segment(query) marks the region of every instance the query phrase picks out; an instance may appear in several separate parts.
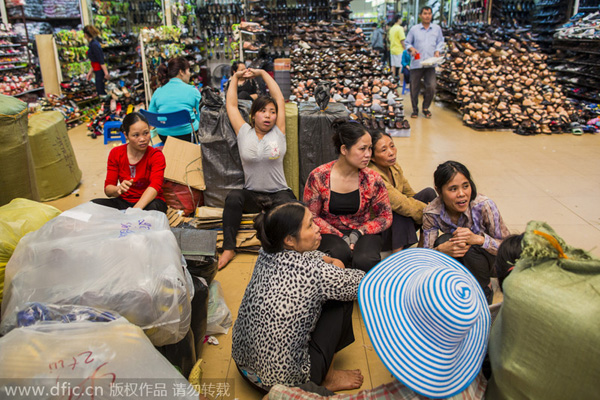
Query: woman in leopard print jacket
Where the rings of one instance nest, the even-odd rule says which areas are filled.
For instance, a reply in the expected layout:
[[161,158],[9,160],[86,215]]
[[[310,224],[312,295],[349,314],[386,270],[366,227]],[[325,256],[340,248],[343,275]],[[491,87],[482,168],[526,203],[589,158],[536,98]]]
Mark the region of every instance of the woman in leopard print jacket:
[[254,224],[262,245],[251,279],[243,297],[233,331],[232,355],[242,376],[260,390],[267,391],[275,384],[296,386],[325,395],[330,395],[335,391],[361,387],[363,378],[359,370],[341,371],[331,368],[334,353],[345,347],[354,341],[352,326],[352,309],[360,281],[364,275],[363,271],[355,269],[345,269],[342,262],[317,251],[321,238],[319,228],[313,221],[312,213],[300,203],[289,203],[278,206],[266,214],[260,214]]

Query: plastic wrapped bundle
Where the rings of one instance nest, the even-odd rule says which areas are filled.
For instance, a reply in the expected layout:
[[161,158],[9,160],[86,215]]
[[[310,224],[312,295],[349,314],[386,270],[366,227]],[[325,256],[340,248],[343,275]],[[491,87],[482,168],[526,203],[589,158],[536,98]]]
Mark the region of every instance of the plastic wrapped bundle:
[[[133,325],[123,318],[108,322],[82,322],[63,324],[44,324],[15,329],[0,339],[0,398],[27,399],[85,398],[104,399],[149,398],[174,398],[186,400],[197,399],[198,395],[182,375],[155,349],[139,327]],[[38,391],[35,396],[12,390],[28,390],[34,389]]]
[[194,294],[191,279],[165,214],[155,211],[128,209],[125,213],[91,203],[86,203],[68,211],[53,219],[37,231],[25,236],[20,242],[6,267],[6,278],[0,332],[5,333],[10,330],[9,316],[21,310],[27,302],[37,302],[61,305],[83,305],[116,312],[144,330],[156,346],[179,342],[189,330],[191,314],[190,300]]
[[341,103],[330,103],[326,110],[322,111],[316,103],[310,102],[304,102],[299,105],[299,115],[298,142],[300,166],[300,195],[302,196],[307,178],[313,169],[337,158],[331,137],[331,123],[338,118],[347,118],[349,114],[345,106]]
[[[204,202],[206,206],[223,208],[227,194],[233,189],[242,189],[244,182],[244,175],[239,154],[236,134],[231,125],[222,99],[208,88],[202,91],[203,102],[200,117],[202,123],[200,127],[200,138],[205,182],[209,182],[204,193]],[[239,100],[239,110],[245,120],[249,120],[249,112],[252,102],[244,100]]]
[[61,211],[54,207],[29,200],[20,198],[12,200],[8,205],[0,207],[0,303],[2,302],[4,283],[4,279],[5,267],[20,240],[25,234],[38,229],[51,219],[59,215]]

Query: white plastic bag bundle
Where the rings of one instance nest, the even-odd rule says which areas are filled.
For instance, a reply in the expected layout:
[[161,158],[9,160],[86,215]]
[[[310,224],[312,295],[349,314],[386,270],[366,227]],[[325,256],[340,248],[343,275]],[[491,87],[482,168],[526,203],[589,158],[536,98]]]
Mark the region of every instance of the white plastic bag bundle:
[[123,318],[108,322],[92,322],[86,321],[63,324],[49,323],[14,329],[0,340],[0,398],[23,399],[120,399],[131,399],[172,398],[188,400],[197,399],[198,395],[182,375],[155,349],[142,330]]
[[225,301],[222,287],[218,281],[213,281],[209,287],[209,296],[207,318],[207,326],[206,335],[227,334],[229,329],[233,325],[231,313]]
[[34,302],[62,305],[84,305],[117,312],[134,324],[144,329],[156,347],[181,341],[188,331],[191,317],[190,301],[194,294],[191,280],[175,238],[164,213],[131,209],[124,212],[90,203],[86,203],[63,213],[46,224],[40,229],[25,236],[20,242],[6,267],[5,297],[2,306],[2,321],[0,332],[4,334],[11,329],[5,321],[9,315],[21,310],[25,303]]

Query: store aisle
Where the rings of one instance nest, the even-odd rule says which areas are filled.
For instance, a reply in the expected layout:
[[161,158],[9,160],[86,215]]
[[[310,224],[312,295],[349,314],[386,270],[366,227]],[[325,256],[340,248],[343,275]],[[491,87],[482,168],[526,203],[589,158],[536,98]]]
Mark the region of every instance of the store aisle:
[[[513,233],[520,233],[531,219],[545,220],[570,244],[580,247],[600,256],[600,172],[600,135],[542,135],[523,137],[508,131],[477,131],[464,127],[457,113],[446,109],[438,104],[431,108],[434,117],[430,120],[422,118],[409,120],[412,126],[411,137],[394,139],[398,149],[398,160],[413,188],[417,190],[433,185],[433,172],[438,164],[450,159],[462,162],[470,169],[479,192],[488,195],[497,203],[504,219]],[[65,210],[96,197],[102,197],[107,155],[113,144],[104,145],[101,138],[94,140],[88,137],[84,125],[69,132],[78,163],[83,172],[82,182],[77,193],[48,203]],[[249,399],[261,399],[260,395],[252,390],[241,378],[231,358],[231,332],[218,336],[219,345],[205,345],[203,366],[205,382],[216,390],[229,384],[230,398]],[[340,353],[334,362],[337,368],[360,368],[365,376],[364,390],[389,381],[393,378],[379,360],[371,345],[356,307],[354,313],[355,343]],[[218,273],[216,279],[221,282],[227,303],[235,319],[246,286],[250,278],[256,256],[244,254],[237,256],[228,267]],[[410,114],[409,98],[405,97],[406,114]]]

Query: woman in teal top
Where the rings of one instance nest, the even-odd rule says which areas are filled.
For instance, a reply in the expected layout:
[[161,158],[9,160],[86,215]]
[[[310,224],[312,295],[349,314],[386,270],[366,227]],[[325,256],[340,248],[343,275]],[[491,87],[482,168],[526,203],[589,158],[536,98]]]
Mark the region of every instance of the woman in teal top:
[[[161,86],[153,94],[149,108],[149,112],[162,114],[185,110],[189,111],[193,122],[194,130],[197,131],[199,126],[200,104],[201,94],[195,87],[189,84],[191,74],[189,62],[183,57],[178,57],[169,60],[167,65],[160,65],[157,71],[158,79]],[[179,139],[192,142],[192,132],[190,124],[184,125],[172,128],[156,128],[161,141],[165,143],[168,136],[174,136]]]

